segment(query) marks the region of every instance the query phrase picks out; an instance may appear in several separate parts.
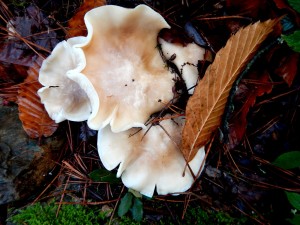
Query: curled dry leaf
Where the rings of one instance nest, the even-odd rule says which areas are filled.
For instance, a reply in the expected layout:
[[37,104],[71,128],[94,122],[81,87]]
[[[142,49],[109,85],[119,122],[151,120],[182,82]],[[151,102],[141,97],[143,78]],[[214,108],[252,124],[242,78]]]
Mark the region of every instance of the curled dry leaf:
[[23,127],[26,133],[32,138],[37,138],[43,136],[47,137],[52,135],[56,130],[58,126],[48,115],[48,114],[44,108],[44,105],[40,101],[40,99],[36,92],[43,86],[38,82],[39,67],[40,68],[42,61],[43,60],[39,58],[32,66],[28,71],[28,76],[23,83],[19,85],[18,101],[19,113],[19,117],[22,122]]
[[212,134],[220,125],[230,91],[233,84],[249,60],[257,50],[260,45],[272,31],[278,20],[268,20],[264,22],[258,22],[248,26],[240,30],[228,40],[226,46],[217,53],[213,63],[207,70],[203,78],[198,84],[193,95],[189,100],[186,109],[186,122],[182,136],[182,152],[187,161],[191,161],[197,152],[198,149],[208,143]]

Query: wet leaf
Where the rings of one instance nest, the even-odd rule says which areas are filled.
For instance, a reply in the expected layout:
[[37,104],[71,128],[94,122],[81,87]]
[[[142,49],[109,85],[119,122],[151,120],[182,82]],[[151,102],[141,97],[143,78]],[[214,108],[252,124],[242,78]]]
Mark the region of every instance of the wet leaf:
[[286,52],[284,49],[280,49],[281,51],[279,52],[278,50],[278,54],[280,54],[279,59],[277,62],[275,60],[274,64],[276,67],[274,71],[274,73],[280,77],[287,83],[289,87],[291,86],[296,76],[298,71],[299,59],[299,53],[294,52],[289,49]]
[[121,217],[125,215],[130,209],[133,203],[132,200],[133,202],[133,196],[130,192],[126,193],[124,197],[121,200],[120,204],[118,208],[118,215]]
[[243,80],[242,80],[238,86],[238,90],[235,94],[234,101],[235,103],[234,108],[234,112],[229,120],[229,136],[228,140],[229,148],[230,150],[240,143],[246,131],[248,121],[247,120],[247,116],[250,109],[255,103],[257,98],[258,97],[271,92],[273,88],[269,75],[265,70],[262,64],[266,62],[262,62],[257,65],[258,69],[252,72]]
[[277,158],[275,160],[272,164],[281,168],[286,169],[292,169],[300,167],[300,151],[289,151],[291,152],[284,153]]
[[247,26],[239,31],[229,39],[225,47],[218,52],[212,65],[207,70],[203,78],[198,84],[193,95],[189,100],[186,109],[186,123],[183,130],[182,151],[185,158],[189,161],[193,158],[199,148],[207,144],[209,141],[213,132],[220,126],[221,121],[230,91],[233,84],[244,67],[249,60],[257,50],[260,45],[272,31],[274,26],[278,22],[274,20],[269,20],[262,23],[260,22]]
[[82,36],[86,36],[87,34],[86,25],[85,27],[84,19],[84,15],[90,10],[97,7],[102,6],[106,4],[106,1],[104,0],[85,0],[81,6],[78,10],[76,14],[69,20],[69,26],[68,37]]
[[286,192],[288,191],[285,192],[290,203],[295,209],[300,210],[300,195],[299,193],[291,192]]
[[225,45],[227,40],[229,39],[231,35],[235,33],[240,29],[250,23],[250,19],[240,17],[242,18],[238,20],[236,19],[231,19],[229,18],[225,20],[220,19],[213,22],[209,21],[203,21],[195,22],[196,27],[200,30],[203,35],[214,52],[218,51]]
[[10,19],[7,24],[8,28],[3,31],[7,33],[6,37],[6,41],[1,43],[0,54],[0,61],[8,63],[16,64],[30,67],[38,58],[40,53],[50,53],[50,52],[58,42],[56,34],[50,27],[50,22],[48,17],[42,13],[38,7],[34,6],[30,6],[25,9],[24,16],[18,16]]
[[230,0],[226,0],[226,6],[229,14],[232,15],[239,15],[247,17],[249,17],[257,19],[263,19],[270,18],[270,16],[273,12],[271,11],[272,7],[271,3],[267,0],[254,0],[250,1]]
[[95,182],[102,182],[115,183],[119,183],[121,182],[119,178],[116,177],[116,175],[109,171],[105,169],[99,169],[92,171],[89,175],[89,177]]
[[283,35],[283,39],[286,41],[289,46],[290,47],[296,52],[300,52],[300,30],[295,31],[293,34],[287,35]]
[[[273,1],[278,9],[282,10],[280,11],[288,12],[288,16],[291,15],[298,26],[300,25],[300,18],[295,9],[293,9],[292,5],[287,3],[289,2],[285,0],[273,0]],[[291,0],[294,2],[298,2],[298,6],[299,5],[299,1],[297,0]]]
[[133,219],[137,221],[141,221],[143,218],[143,205],[142,201],[138,198],[134,198],[134,200],[133,205],[131,210],[132,212]]
[[23,83],[19,85],[19,89],[17,98],[19,110],[19,117],[22,122],[23,127],[26,133],[32,138],[36,138],[44,136],[47,137],[52,135],[56,130],[58,126],[49,116],[40,100],[39,95],[38,97],[37,92],[42,86],[38,81],[38,72],[42,62],[42,59],[38,59],[32,67],[28,71],[28,76]]

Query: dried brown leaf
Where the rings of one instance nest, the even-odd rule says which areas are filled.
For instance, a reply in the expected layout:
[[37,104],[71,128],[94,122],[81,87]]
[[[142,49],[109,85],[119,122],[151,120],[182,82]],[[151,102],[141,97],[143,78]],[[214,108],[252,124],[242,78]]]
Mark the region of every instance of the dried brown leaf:
[[182,151],[185,158],[189,161],[193,159],[198,149],[208,143],[212,134],[220,125],[230,91],[232,86],[239,74],[244,68],[246,64],[256,51],[260,45],[272,31],[274,26],[277,22],[277,20],[270,20],[263,22],[258,22],[248,26],[240,30],[228,40],[226,46],[217,53],[214,61],[211,66],[207,69],[203,79],[199,82],[192,97],[189,100],[186,109],[186,122],[182,136]]
[[19,117],[22,122],[23,127],[26,133],[32,138],[37,138],[43,136],[47,137],[52,135],[56,130],[58,126],[49,116],[40,100],[39,95],[38,97],[37,92],[42,86],[38,81],[38,77],[39,69],[41,65],[42,59],[38,59],[32,66],[28,71],[28,76],[23,83],[19,85],[18,97]]

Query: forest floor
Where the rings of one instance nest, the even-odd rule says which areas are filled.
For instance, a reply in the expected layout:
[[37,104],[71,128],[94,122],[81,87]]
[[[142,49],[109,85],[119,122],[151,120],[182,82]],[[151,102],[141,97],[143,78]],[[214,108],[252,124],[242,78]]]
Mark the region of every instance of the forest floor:
[[[198,63],[198,70],[201,78],[205,73],[206,69],[219,50],[225,46],[230,36],[242,28],[257,21],[265,21],[269,19],[279,19],[280,23],[257,51],[242,72],[244,76],[233,86],[220,127],[206,147],[207,156],[204,170],[190,190],[178,196],[163,196],[155,195],[151,198],[147,198],[127,189],[120,180],[115,178],[116,170],[109,172],[104,169],[97,152],[97,136],[95,131],[89,129],[86,123],[65,121],[54,127],[55,134],[65,141],[51,174],[34,193],[29,193],[25,198],[1,206],[1,211],[8,210],[8,214],[1,215],[2,222],[22,208],[33,203],[33,207],[25,213],[32,214],[42,211],[66,212],[71,220],[78,210],[85,212],[81,216],[97,223],[133,224],[299,224],[300,218],[300,186],[299,159],[300,143],[299,139],[300,127],[299,107],[300,101],[299,39],[286,43],[281,37],[290,35],[300,27],[300,7],[298,1],[270,0],[241,1],[237,0],[185,0],[167,1],[111,0],[106,3],[129,7],[134,7],[140,4],[146,4],[161,14],[172,27],[173,31],[171,39],[187,40],[188,33],[184,28],[186,24],[192,24],[197,36],[203,41],[202,45],[210,52],[210,57]],[[20,86],[28,76],[28,71],[41,65],[40,59],[48,56],[57,43],[70,37],[87,34],[82,19],[85,12],[94,7],[104,5],[104,1],[94,0],[81,1],[53,0],[33,0],[29,1],[15,0],[13,1],[1,1],[0,64],[0,94],[6,107],[21,105],[17,98],[20,93]],[[9,21],[14,21],[14,27],[19,34],[12,38],[7,34]],[[23,218],[14,220],[28,225]],[[127,214],[123,219],[118,218],[118,214]],[[20,115],[29,109],[21,108]],[[43,142],[45,137],[38,137],[39,142]],[[62,223],[64,219],[59,216],[60,220],[56,224]],[[89,217],[90,211],[96,218]]]

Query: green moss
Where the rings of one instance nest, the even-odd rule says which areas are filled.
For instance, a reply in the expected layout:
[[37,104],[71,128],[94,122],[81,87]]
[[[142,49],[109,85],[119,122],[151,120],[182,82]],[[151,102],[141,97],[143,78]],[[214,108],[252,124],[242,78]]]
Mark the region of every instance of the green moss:
[[228,213],[220,211],[214,211],[210,210],[206,211],[200,208],[201,207],[197,207],[195,208],[190,208],[187,212],[186,216],[185,217],[185,221],[190,221],[187,223],[191,224],[200,225],[217,225],[215,224],[222,225],[232,225],[230,224],[238,225],[242,225],[247,223],[248,219],[245,217],[235,218],[229,215]]
[[19,211],[17,214],[10,217],[9,221],[15,224],[45,225],[53,225],[66,224],[70,225],[83,224],[88,225],[97,224],[102,221],[106,218],[100,210],[95,210],[91,208],[80,205],[62,205],[56,218],[56,213],[59,206],[53,202],[48,203],[50,204],[42,203],[37,203],[29,206]]
[[[29,206],[19,211],[7,220],[17,225],[21,224],[38,225],[58,225],[62,224],[75,225],[83,224],[87,225],[98,224],[106,224],[110,221],[109,211],[104,211],[97,207],[88,207],[80,205],[62,205],[57,216],[55,215],[59,206],[52,201],[49,203],[37,203]],[[194,207],[196,208],[189,207],[184,219],[181,222],[179,218],[176,219],[180,224],[203,225],[244,225],[249,222],[247,218],[243,217],[239,218],[234,218],[224,212],[218,212],[210,210],[208,211],[203,210],[199,207]],[[170,217],[163,216],[159,221],[149,221],[145,218],[140,222],[134,220],[130,217],[124,216],[121,218],[115,218],[112,220],[112,224],[125,225],[145,225],[170,225],[174,224]]]

